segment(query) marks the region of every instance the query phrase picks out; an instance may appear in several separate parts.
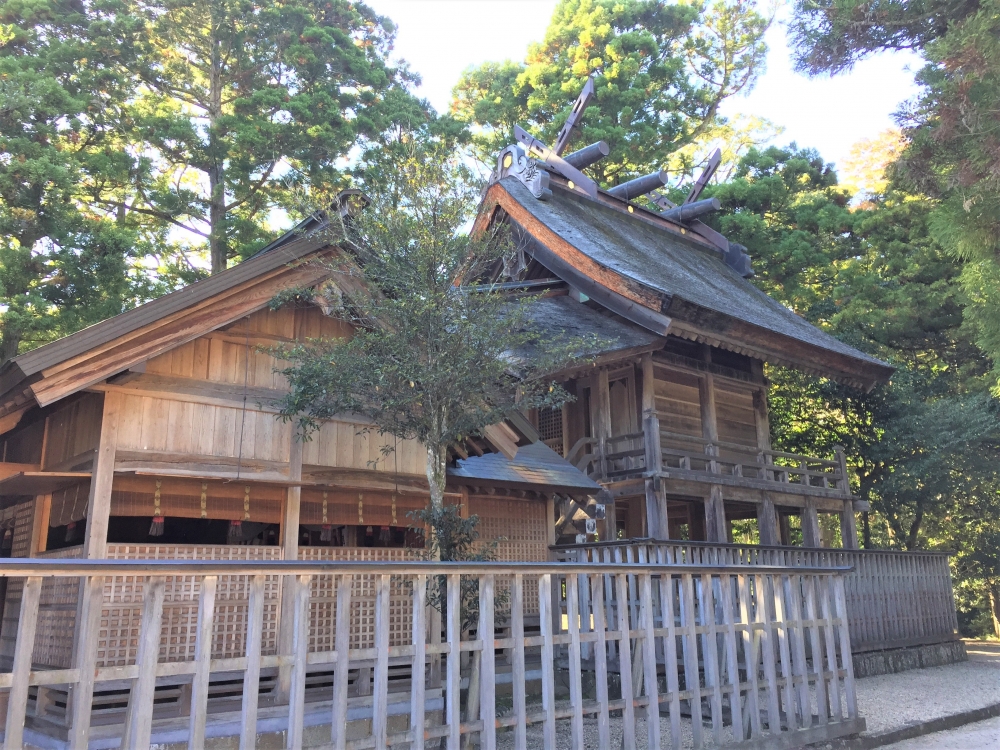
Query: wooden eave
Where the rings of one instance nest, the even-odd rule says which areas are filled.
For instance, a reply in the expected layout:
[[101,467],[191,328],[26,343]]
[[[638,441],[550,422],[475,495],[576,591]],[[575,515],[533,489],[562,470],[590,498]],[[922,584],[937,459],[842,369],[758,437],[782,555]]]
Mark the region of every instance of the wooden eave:
[[[481,233],[494,221],[503,220],[511,223],[514,234],[527,234],[526,249],[546,256],[538,258],[551,272],[568,283],[579,287],[598,304],[660,335],[670,334],[705,343],[846,384],[867,391],[891,376],[893,368],[877,361],[867,362],[753,324],[735,317],[681,300],[649,286],[591,258],[539,220],[500,184],[493,184],[487,192],[473,230]],[[638,219],[662,229],[667,222],[643,215]],[[621,210],[611,204],[619,201],[600,194],[601,204]],[[688,234],[684,241],[707,246],[705,241]]]
[[256,256],[223,272],[18,357],[7,363],[0,375],[0,427],[4,426],[4,419],[35,405],[46,406],[128,369],[265,307],[279,291],[290,287],[315,285],[329,276],[329,268],[313,262],[329,247],[322,238],[300,238],[263,255]]

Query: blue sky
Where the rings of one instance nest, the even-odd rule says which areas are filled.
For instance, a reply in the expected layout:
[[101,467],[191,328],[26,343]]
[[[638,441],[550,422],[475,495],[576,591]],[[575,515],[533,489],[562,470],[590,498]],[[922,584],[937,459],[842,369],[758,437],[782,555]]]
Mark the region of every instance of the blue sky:
[[[793,72],[781,19],[787,15],[783,7],[768,35],[769,52],[766,71],[752,92],[726,102],[724,115],[744,114],[764,117],[785,129],[776,141],[817,148],[827,161],[842,162],[856,141],[874,137],[893,124],[891,116],[903,101],[917,94],[912,75],[921,65],[918,57],[911,54],[884,54],[860,63],[849,73],[834,77],[808,78]],[[392,18],[399,27],[395,54],[407,60],[424,81],[417,94],[426,97],[439,112],[448,109],[451,89],[464,69],[488,60],[523,59],[530,43],[542,39],[556,0],[367,0],[377,11]]]

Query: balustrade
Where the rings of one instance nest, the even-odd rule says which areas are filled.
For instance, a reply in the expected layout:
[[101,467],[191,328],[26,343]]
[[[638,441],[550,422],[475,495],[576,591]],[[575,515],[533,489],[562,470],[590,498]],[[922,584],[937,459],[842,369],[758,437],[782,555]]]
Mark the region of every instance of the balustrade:
[[952,641],[959,637],[948,554],[939,552],[909,552],[889,550],[860,550],[721,544],[681,541],[631,540],[584,545],[567,545],[556,548],[558,557],[566,561],[600,563],[651,560],[684,565],[779,566],[797,568],[848,568],[844,576],[847,614],[854,653]]
[[[496,748],[498,733],[510,731],[514,748],[555,747],[556,721],[567,720],[573,747],[583,747],[584,722],[593,722],[600,748],[636,747],[636,734],[646,734],[651,748],[729,744],[759,747],[791,747],[848,735],[864,729],[856,704],[843,568],[667,564],[666,548],[621,547],[620,560],[603,564],[581,549],[585,563],[477,563],[143,560],[4,560],[0,576],[26,579],[12,671],[0,675],[0,689],[9,689],[4,748],[18,747],[61,722],[72,747],[86,748],[89,738],[122,738],[132,748],[186,737],[189,747],[201,747],[208,736],[240,736],[240,747],[253,747],[258,734],[286,732],[288,748],[316,742],[338,748],[426,747],[444,737],[449,750],[458,750],[466,737],[477,737],[482,748]],[[82,597],[96,606],[82,615],[74,666],[67,669],[32,669],[37,603],[44,578],[82,582],[82,590],[100,592],[109,584],[130,583],[133,606],[143,609],[134,654],[121,666],[98,666],[97,644],[103,606],[100,595]],[[219,582],[243,577],[247,595],[242,656],[213,658],[211,643]],[[276,576],[294,588],[290,652],[261,653],[266,581]],[[196,603],[196,647],[171,658],[172,629],[164,621],[164,600],[179,582]],[[291,670],[286,702],[269,701],[262,685],[266,676],[282,668]],[[91,718],[92,695],[111,689],[125,690],[127,705]],[[71,691],[70,708],[39,713],[40,691]],[[371,614],[372,636],[356,642],[353,626],[359,608]],[[317,623],[309,602],[317,590],[324,591],[324,622]],[[315,637],[318,626],[333,629],[332,643]]]

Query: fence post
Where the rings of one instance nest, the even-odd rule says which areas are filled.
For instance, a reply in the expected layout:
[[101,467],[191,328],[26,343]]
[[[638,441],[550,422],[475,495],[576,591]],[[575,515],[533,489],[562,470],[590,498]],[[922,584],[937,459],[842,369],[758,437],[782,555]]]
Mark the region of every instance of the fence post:
[[136,663],[138,674],[133,685],[129,699],[123,734],[123,746],[131,748],[148,747],[150,743],[156,674],[156,666],[159,654],[165,583],[164,577],[152,577],[144,590],[144,606],[140,629]]
[[37,615],[42,581],[41,577],[31,577],[26,580],[23,588],[12,671],[12,685],[8,698],[6,726],[4,742],[4,750],[19,750],[22,746],[29,682],[37,621]]

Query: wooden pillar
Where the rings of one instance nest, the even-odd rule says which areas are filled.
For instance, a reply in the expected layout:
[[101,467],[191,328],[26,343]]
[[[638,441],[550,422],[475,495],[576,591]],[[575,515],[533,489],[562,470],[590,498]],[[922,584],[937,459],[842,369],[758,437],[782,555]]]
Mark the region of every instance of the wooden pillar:
[[123,400],[122,395],[114,391],[104,393],[104,402],[100,438],[93,465],[89,496],[85,537],[82,557],[90,559],[98,559],[106,557],[112,487],[113,481],[118,426]]
[[[714,393],[714,376],[710,373],[704,373],[699,380],[700,406],[703,434],[706,444],[706,453],[710,456],[719,456],[716,408]],[[725,543],[729,540],[721,485],[713,485],[705,504],[706,532],[707,542]],[[717,460],[709,460],[710,471],[715,474],[721,473]],[[706,360],[708,352],[706,348]]]
[[601,479],[607,476],[607,463],[605,458],[607,451],[606,443],[611,431],[610,399],[608,369],[601,367],[592,379],[591,396],[592,422],[594,435],[597,439],[597,449],[600,458],[598,466]]
[[757,515],[759,535],[759,543],[764,546],[776,546],[780,544],[775,505],[769,492],[765,491],[761,493],[762,497],[761,503],[757,507]]
[[643,357],[642,364],[642,417],[646,472],[660,472],[662,468],[662,456],[660,426],[655,403],[655,386],[652,356],[648,354]]
[[[282,547],[282,560],[298,560],[301,492],[301,485],[287,487],[281,527]],[[300,584],[296,576],[284,576],[282,580],[281,593],[281,604],[279,612],[278,647],[279,654],[291,654],[295,637],[294,620],[296,595]],[[289,466],[289,481],[301,481],[304,443],[301,432],[296,426],[292,427],[290,439]],[[292,671],[292,667],[281,667],[275,692],[277,701],[285,702],[290,695]]]
[[51,508],[51,494],[36,496],[35,501],[30,556],[35,557],[46,550]]
[[779,513],[778,516],[779,534],[780,544],[784,546],[791,546],[791,532],[789,519],[788,515]]
[[[546,539],[548,547],[555,545],[556,541],[556,530],[555,526],[557,519],[555,496],[550,493],[546,495],[545,502],[547,523],[546,526]],[[547,553],[547,559],[554,562],[554,553],[550,548]]]
[[842,543],[844,549],[859,549],[859,543],[855,512],[853,506],[853,501],[849,499],[844,501],[844,508],[840,515]]
[[722,487],[718,485],[712,485],[709,497],[705,499],[705,525],[706,541],[716,543],[727,543],[729,539],[728,524],[726,519]]
[[646,535],[654,539],[665,540],[669,538],[665,489],[659,478],[646,478],[644,485],[645,492],[646,528]]
[[822,546],[818,518],[818,513],[813,500],[807,498],[806,505],[802,511],[801,522],[803,541],[803,546],[808,547],[817,548]]

